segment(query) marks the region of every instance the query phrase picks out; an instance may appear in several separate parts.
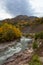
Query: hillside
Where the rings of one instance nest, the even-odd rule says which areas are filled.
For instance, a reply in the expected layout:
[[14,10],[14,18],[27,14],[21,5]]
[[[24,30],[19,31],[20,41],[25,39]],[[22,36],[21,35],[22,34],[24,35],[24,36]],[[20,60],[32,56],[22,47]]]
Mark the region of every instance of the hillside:
[[29,21],[27,22],[32,21],[34,21],[37,17],[24,15],[20,15],[18,16],[17,16],[11,19],[5,19],[1,21],[1,22],[5,21],[3,22],[14,23],[12,24],[17,23],[21,21]]
[[28,25],[28,27],[24,27],[22,30],[23,33],[35,33],[43,31],[43,24],[39,24],[41,25],[37,25],[33,27],[29,27]]
[[18,16],[17,16],[11,19],[7,19],[0,21],[0,23],[6,23],[4,22],[10,23],[14,25],[18,28],[20,28],[20,30],[24,33],[30,33],[28,32],[33,33],[43,31],[43,17],[39,18],[34,16],[20,15]]

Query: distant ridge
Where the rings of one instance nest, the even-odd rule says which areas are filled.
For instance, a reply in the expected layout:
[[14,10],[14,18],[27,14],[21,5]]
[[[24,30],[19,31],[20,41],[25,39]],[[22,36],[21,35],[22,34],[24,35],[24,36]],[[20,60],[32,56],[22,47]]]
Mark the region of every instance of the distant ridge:
[[35,21],[36,17],[37,18],[39,17],[31,16],[23,15],[19,15],[15,17],[14,18],[1,20],[1,22],[5,21],[3,22],[15,23],[22,21],[22,20],[27,21]]

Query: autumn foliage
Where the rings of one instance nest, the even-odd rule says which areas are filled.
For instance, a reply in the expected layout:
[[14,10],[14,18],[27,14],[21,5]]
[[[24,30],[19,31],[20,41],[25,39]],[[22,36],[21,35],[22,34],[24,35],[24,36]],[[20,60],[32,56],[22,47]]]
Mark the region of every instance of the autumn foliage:
[[22,34],[21,34],[20,30],[13,25],[12,24],[4,23],[1,25],[0,23],[0,42],[2,42],[14,40],[21,37]]

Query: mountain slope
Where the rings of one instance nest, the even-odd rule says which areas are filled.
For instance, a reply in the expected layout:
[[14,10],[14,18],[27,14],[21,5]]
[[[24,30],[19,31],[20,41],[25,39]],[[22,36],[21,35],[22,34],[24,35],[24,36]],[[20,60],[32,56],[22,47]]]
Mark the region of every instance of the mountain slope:
[[[33,33],[43,31],[43,17],[41,18],[40,18],[33,16],[21,15],[17,16],[15,18],[2,20],[0,23],[3,22],[4,23],[5,22],[13,24],[20,28],[20,30],[24,33],[30,33],[28,32],[32,33],[35,32]],[[22,27],[22,31],[21,29]]]
[[34,21],[37,17],[24,15],[20,15],[11,19],[6,19],[1,21],[4,22],[2,21],[12,23],[17,23],[21,21],[25,21],[23,22],[28,21],[29,22],[30,21]]

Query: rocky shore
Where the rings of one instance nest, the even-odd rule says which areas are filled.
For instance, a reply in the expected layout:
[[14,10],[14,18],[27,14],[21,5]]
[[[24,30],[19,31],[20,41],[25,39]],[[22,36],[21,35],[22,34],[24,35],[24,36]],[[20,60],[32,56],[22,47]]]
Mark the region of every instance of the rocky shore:
[[28,49],[24,50],[26,51],[22,51],[16,54],[15,54],[11,57],[7,59],[6,60],[4,64],[2,65],[28,65],[28,64],[32,57],[33,53],[33,51]]
[[14,43],[15,45],[17,41],[18,40],[14,41],[4,43],[0,43],[0,50],[2,50],[8,47],[10,47],[14,45]]

